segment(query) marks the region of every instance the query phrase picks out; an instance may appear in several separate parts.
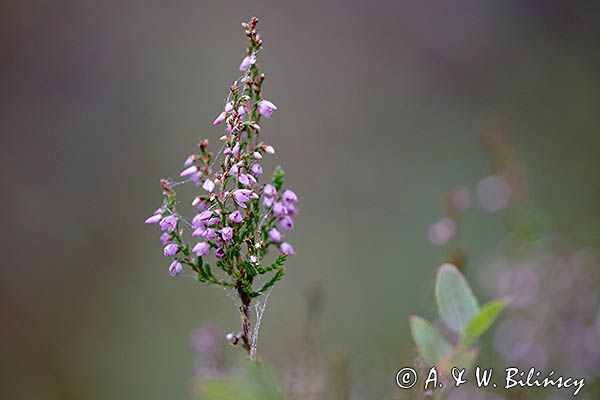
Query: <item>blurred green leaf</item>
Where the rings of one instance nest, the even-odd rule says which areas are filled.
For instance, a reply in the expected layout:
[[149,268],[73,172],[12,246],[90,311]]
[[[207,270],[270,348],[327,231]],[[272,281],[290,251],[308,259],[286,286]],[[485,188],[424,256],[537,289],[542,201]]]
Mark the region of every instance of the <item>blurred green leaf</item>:
[[438,365],[442,374],[447,377],[451,375],[452,368],[464,369],[469,370],[473,365],[477,356],[477,351],[472,348],[464,348],[455,351],[447,355],[441,359]]
[[439,268],[436,280],[435,291],[436,300],[440,316],[449,328],[462,335],[466,327],[470,321],[479,311],[479,305],[470,287],[458,269],[454,265],[447,263],[443,263]]
[[474,316],[468,324],[461,340],[461,344],[464,346],[470,346],[490,327],[509,302],[509,299],[498,299],[489,302],[482,306],[481,310]]
[[283,169],[279,166],[278,165],[274,171],[273,180],[273,184],[277,190],[278,191],[280,191],[283,186],[285,173]]
[[452,347],[435,327],[423,318],[416,316],[410,316],[410,327],[414,342],[416,343],[420,356],[427,362],[432,365],[436,365],[443,356],[452,352]]
[[225,378],[207,380],[202,383],[199,388],[199,398],[203,400],[283,400],[284,398],[275,381],[271,375],[262,367],[253,365],[249,365],[238,370],[233,376]]

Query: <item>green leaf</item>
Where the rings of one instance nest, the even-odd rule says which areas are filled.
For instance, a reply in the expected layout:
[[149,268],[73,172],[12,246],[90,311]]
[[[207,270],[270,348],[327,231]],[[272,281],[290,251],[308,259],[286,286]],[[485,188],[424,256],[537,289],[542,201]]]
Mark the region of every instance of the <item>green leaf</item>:
[[462,335],[466,327],[471,320],[479,311],[479,305],[470,287],[463,276],[455,266],[448,263],[443,263],[439,268],[436,280],[435,291],[436,300],[440,316],[449,328]]
[[423,318],[416,316],[411,316],[409,320],[412,337],[417,346],[420,356],[428,363],[435,366],[443,356],[450,353],[452,351],[452,347],[435,327]]
[[474,363],[477,356],[477,351],[473,348],[465,348],[456,350],[449,354],[443,357],[440,361],[437,366],[438,366],[443,376],[449,377],[451,374],[452,368],[457,367],[455,368],[470,370]]
[[283,169],[279,166],[275,169],[273,177],[273,184],[277,190],[278,191],[280,191],[283,186],[285,173]]
[[510,301],[507,299],[497,299],[489,302],[482,306],[481,310],[473,317],[467,326],[461,340],[461,346],[470,346],[491,326],[498,316]]

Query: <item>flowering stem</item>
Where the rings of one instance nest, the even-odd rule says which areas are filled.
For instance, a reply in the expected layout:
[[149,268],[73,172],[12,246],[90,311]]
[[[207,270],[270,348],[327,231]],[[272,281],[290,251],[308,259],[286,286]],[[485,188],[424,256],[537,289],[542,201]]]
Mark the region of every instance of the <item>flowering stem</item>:
[[243,287],[240,281],[237,288],[238,295],[241,301],[240,311],[242,318],[242,344],[244,348],[248,351],[248,354],[251,354],[250,331],[251,327],[250,316],[250,307],[252,299]]

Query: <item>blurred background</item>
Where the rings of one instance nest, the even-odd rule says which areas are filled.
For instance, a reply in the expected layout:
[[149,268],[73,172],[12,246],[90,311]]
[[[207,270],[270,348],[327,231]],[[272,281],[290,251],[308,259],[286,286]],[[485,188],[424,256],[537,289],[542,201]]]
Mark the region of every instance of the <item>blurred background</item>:
[[[343,357],[356,398],[389,398],[397,369],[411,364],[414,356],[407,319],[413,313],[433,319],[432,285],[438,263],[459,253],[468,258],[463,271],[482,300],[511,290],[511,281],[533,294],[500,321],[514,323],[505,332],[531,331],[527,316],[540,314],[522,309],[537,300],[549,314],[543,270],[547,265],[587,265],[577,275],[586,282],[586,298],[574,297],[585,324],[582,340],[572,334],[569,324],[564,333],[581,353],[599,355],[575,371],[598,376],[600,348],[595,247],[600,245],[600,5],[588,1],[4,1],[0,6],[0,176],[3,196],[2,267],[0,268],[0,399],[188,399],[195,355],[187,336],[197,327],[216,322],[224,332],[238,329],[239,318],[233,302],[219,289],[203,286],[191,279],[170,279],[157,232],[142,221],[161,204],[160,178],[177,175],[199,138],[205,137],[215,146],[222,131],[210,123],[221,110],[228,86],[239,74],[245,39],[239,23],[253,15],[258,16],[265,45],[259,60],[267,75],[263,94],[280,107],[275,117],[263,124],[263,136],[278,152],[265,163],[269,171],[280,163],[285,168],[287,184],[301,196],[295,231],[289,237],[297,252],[287,265],[287,276],[271,295],[261,330],[259,349],[266,363],[282,370],[302,352],[308,309],[306,292],[322,294],[322,312],[313,333],[325,360]],[[486,176],[505,173],[518,159],[520,183],[526,182],[526,216],[506,215],[507,201],[489,207],[478,205],[477,189]],[[472,190],[472,206],[460,215],[460,243],[451,246],[430,227],[445,215],[444,193],[458,184]],[[522,354],[504,354],[509,363],[518,355],[560,370],[577,367],[539,348],[540,336]],[[521,221],[534,214],[544,221],[538,232],[515,245],[515,218]],[[501,362],[503,354],[515,347],[489,334],[485,346],[490,362]],[[479,202],[499,197],[504,186],[479,189]],[[509,148],[512,155],[504,164],[494,158],[495,150]],[[502,143],[489,146],[483,137],[501,135]],[[553,270],[555,280],[563,279],[563,269]],[[582,294],[578,285],[560,289]],[[513,264],[527,264],[524,273]]]

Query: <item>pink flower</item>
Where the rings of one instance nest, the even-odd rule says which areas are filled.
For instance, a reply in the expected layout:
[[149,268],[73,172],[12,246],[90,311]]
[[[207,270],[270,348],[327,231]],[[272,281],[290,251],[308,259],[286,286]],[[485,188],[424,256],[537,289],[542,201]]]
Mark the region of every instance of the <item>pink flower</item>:
[[164,255],[169,257],[174,255],[179,251],[179,247],[178,244],[176,244],[172,243],[165,246],[163,251]]
[[177,218],[173,215],[169,215],[161,220],[159,224],[161,228],[161,230],[170,232],[175,230],[177,223]]
[[293,229],[294,225],[293,221],[290,217],[286,216],[280,220],[279,225],[280,229],[285,232],[291,231]]
[[212,193],[215,187],[215,183],[212,180],[208,179],[207,179],[202,186],[207,192]]
[[259,177],[263,173],[263,169],[261,165],[257,163],[256,163],[251,166],[251,172],[255,177]]
[[254,194],[252,190],[246,189],[238,189],[233,191],[233,193],[234,199],[239,206],[243,208],[247,208],[246,204]]
[[213,122],[213,126],[218,125],[224,121],[226,117],[226,113],[225,112],[221,112]]
[[298,202],[298,198],[296,194],[292,191],[288,189],[287,191],[286,189],[282,195],[283,202],[287,205],[290,204],[294,204]]
[[254,55],[249,55],[251,56],[246,56],[242,61],[239,67],[240,72],[241,71],[245,71],[249,69],[251,65],[255,64],[256,60],[256,56]]
[[183,268],[181,263],[179,261],[175,260],[174,260],[169,267],[169,272],[170,276],[174,277],[178,276],[181,272]]
[[281,253],[288,255],[292,255],[295,254],[294,250],[292,246],[292,245],[287,242],[283,242],[279,247]]
[[281,234],[277,229],[273,228],[268,232],[270,239],[274,242],[280,242],[282,238]]
[[223,240],[227,242],[231,240],[233,236],[233,230],[231,227],[225,226],[227,227],[222,228],[221,233]]
[[272,198],[276,196],[277,192],[276,188],[273,185],[269,184],[265,184],[263,190],[264,196],[270,198]]
[[180,173],[180,176],[185,177],[191,176],[197,172],[198,172],[198,168],[196,166],[192,165]]
[[200,257],[204,256],[208,254],[210,250],[210,244],[206,242],[198,242],[192,249],[193,252],[199,257]]
[[228,219],[233,222],[236,223],[240,223],[243,219],[242,215],[241,214],[238,210],[234,210],[229,216]]
[[243,173],[239,175],[239,182],[246,187],[249,187],[254,186],[257,182],[256,178],[254,176],[247,174]]
[[273,207],[273,212],[275,216],[280,217],[287,214],[287,210],[284,205],[280,202],[277,202]]
[[271,118],[274,112],[278,108],[273,103],[267,100],[261,100],[258,104],[258,112],[263,116],[267,118]]
[[160,214],[155,214],[145,220],[145,224],[155,224],[159,223],[162,218],[162,215]]

